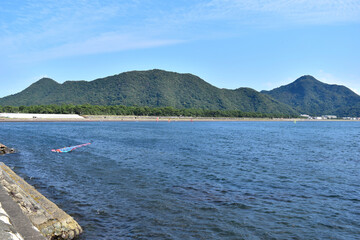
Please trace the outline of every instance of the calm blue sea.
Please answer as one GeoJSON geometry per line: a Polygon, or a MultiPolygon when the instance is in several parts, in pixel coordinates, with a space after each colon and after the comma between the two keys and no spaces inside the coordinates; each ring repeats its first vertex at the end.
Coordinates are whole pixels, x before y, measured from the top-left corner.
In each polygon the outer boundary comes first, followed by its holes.
{"type": "Polygon", "coordinates": [[[47,197],[75,218],[85,230],[81,240],[118,239],[317,239],[360,239],[360,122],[257,122],[161,122],[157,123],[129,122],[94,122],[90,123],[0,123],[0,142],[17,149],[18,154],[1,156],[0,159],[47,197]],[[50,149],[89,142],[93,140],[92,144],[69,153],[52,153],[50,149]]]}

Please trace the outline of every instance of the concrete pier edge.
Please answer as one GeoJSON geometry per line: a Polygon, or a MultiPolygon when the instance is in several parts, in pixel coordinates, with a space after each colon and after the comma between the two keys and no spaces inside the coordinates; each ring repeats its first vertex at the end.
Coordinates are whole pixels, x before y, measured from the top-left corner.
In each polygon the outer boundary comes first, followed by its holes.
{"type": "Polygon", "coordinates": [[[0,222],[0,239],[25,240],[47,240],[40,232],[31,222],[29,218],[24,214],[16,202],[14,202],[12,198],[5,189],[4,187],[0,186],[0,212],[5,216],[7,221],[0,222]]]}
{"type": "MultiPolygon", "coordinates": [[[[23,239],[73,239],[82,233],[82,228],[71,216],[67,214],[56,205],[41,194],[33,187],[20,177],[1,161],[0,163],[0,201],[2,204],[4,209],[9,215],[10,220],[15,227],[17,221],[22,220],[25,225],[26,220],[29,220],[32,229],[37,231],[45,238],[40,238],[40,235],[34,238],[27,237],[23,239]],[[14,215],[11,211],[16,211],[15,203],[18,207],[18,213],[14,215]],[[19,212],[23,212],[19,219],[15,219],[15,215],[19,215],[19,212]],[[11,199],[12,203],[8,200],[11,199]]],[[[29,233],[25,233],[29,236],[36,236],[36,231],[29,233]]],[[[18,230],[20,235],[23,230],[19,225],[21,231],[18,230]]]]}

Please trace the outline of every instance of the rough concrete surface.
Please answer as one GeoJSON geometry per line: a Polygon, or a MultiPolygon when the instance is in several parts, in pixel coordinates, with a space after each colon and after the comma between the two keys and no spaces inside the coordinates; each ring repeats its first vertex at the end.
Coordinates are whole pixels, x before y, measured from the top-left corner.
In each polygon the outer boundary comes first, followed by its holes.
{"type": "Polygon", "coordinates": [[[21,210],[17,203],[15,203],[4,188],[0,185],[0,203],[1,201],[0,208],[0,239],[5,240],[9,239],[10,240],[46,240],[46,238],[36,229],[28,218],[21,210]]]}
{"type": "MultiPolygon", "coordinates": [[[[82,233],[82,229],[78,223],[70,216],[41,194],[34,188],[17,175],[8,167],[4,163],[0,163],[0,194],[5,190],[11,201],[15,202],[22,213],[30,220],[33,229],[38,229],[42,235],[46,237],[46,239],[72,239],[82,233]]],[[[0,199],[0,201],[5,207],[5,202],[0,199]]],[[[24,238],[28,240],[33,238],[24,238]]],[[[9,220],[13,220],[11,216],[9,220]]]]}

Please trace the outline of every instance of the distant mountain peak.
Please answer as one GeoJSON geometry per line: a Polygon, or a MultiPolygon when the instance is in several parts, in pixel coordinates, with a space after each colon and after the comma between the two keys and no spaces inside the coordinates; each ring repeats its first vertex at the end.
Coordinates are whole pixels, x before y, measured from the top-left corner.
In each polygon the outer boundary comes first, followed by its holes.
{"type": "Polygon", "coordinates": [[[45,77],[42,78],[37,81],[40,82],[38,81],[44,82],[57,82],[51,78],[45,77]]]}
{"type": "Polygon", "coordinates": [[[40,79],[36,82],[33,84],[52,84],[56,83],[54,84],[59,84],[59,83],[52,79],[50,78],[44,77],[40,79]]]}
{"type": "MultiPolygon", "coordinates": [[[[297,79],[293,82],[294,84],[299,83],[320,83],[324,84],[318,80],[314,77],[310,75],[304,75],[297,79]]],[[[290,83],[289,85],[291,85],[290,83]]]]}
{"type": "Polygon", "coordinates": [[[281,102],[291,106],[300,112],[312,115],[325,115],[327,114],[343,116],[357,116],[360,111],[360,97],[352,91],[344,86],[323,83],[310,75],[304,75],[293,82],[287,85],[276,88],[270,91],[261,91],[264,93],[281,102]]]}
{"type": "Polygon", "coordinates": [[[316,78],[311,75],[304,75],[300,77],[296,80],[308,79],[315,80],[318,80],[316,78]]]}

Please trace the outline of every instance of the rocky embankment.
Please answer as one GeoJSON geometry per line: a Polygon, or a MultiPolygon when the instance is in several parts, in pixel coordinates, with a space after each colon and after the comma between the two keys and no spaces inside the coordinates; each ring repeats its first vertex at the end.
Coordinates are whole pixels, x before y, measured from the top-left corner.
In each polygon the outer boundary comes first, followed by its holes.
{"type": "Polygon", "coordinates": [[[14,153],[15,151],[15,149],[11,148],[9,148],[6,146],[0,143],[0,155],[5,154],[14,153]]]}
{"type": "MultiPolygon", "coordinates": [[[[13,199],[13,204],[17,204],[21,211],[30,221],[34,228],[48,240],[61,239],[67,240],[68,239],[73,239],[82,233],[82,228],[71,216],[67,214],[56,205],[41,194],[33,187],[26,182],[8,167],[4,163],[0,162],[0,187],[13,199]]],[[[1,219],[1,211],[0,213],[0,221],[1,219]]],[[[37,240],[41,238],[33,238],[37,240]]],[[[10,216],[10,222],[12,220],[10,216]]],[[[1,227],[0,229],[0,235],[1,233],[1,227]]]]}

